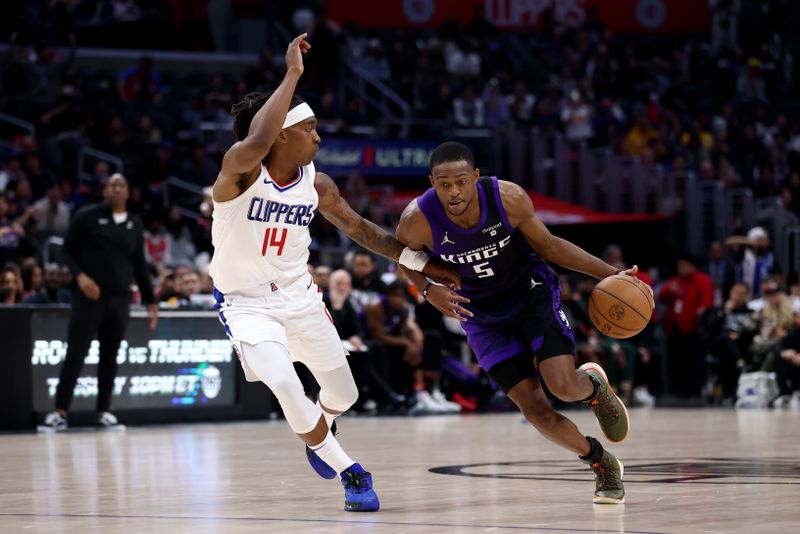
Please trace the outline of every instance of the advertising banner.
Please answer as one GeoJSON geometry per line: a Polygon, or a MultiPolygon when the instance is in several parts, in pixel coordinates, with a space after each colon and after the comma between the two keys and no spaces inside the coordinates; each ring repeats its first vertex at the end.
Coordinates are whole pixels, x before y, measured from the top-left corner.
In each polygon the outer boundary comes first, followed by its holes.
{"type": "Polygon", "coordinates": [[[454,18],[464,26],[474,19],[476,9],[483,7],[487,19],[499,28],[515,30],[536,27],[543,13],[550,10],[555,20],[569,27],[579,27],[586,23],[591,9],[595,11],[599,20],[613,31],[626,33],[649,32],[681,33],[694,32],[708,32],[710,28],[710,13],[707,1],[687,0],[413,0],[383,0],[378,10],[373,2],[362,0],[327,0],[328,17],[341,24],[352,23],[362,26],[391,28],[406,27],[434,28],[454,18]]]}
{"type": "Polygon", "coordinates": [[[402,141],[351,139],[336,139],[326,138],[320,146],[320,150],[315,158],[315,165],[321,171],[333,176],[344,175],[356,170],[366,177],[372,176],[391,177],[427,177],[429,173],[429,158],[438,143],[422,141],[402,141]]]}
{"type": "MultiPolygon", "coordinates": [[[[117,353],[118,370],[114,386],[112,405],[113,410],[148,408],[171,408],[233,405],[236,401],[236,368],[238,362],[221,325],[213,312],[176,312],[162,314],[156,331],[150,330],[148,320],[142,316],[132,316],[124,339],[117,353]]],[[[34,412],[52,411],[59,372],[68,347],[66,341],[68,314],[65,310],[41,310],[32,315],[31,321],[34,412]]],[[[97,368],[100,344],[95,340],[89,349],[82,372],[79,377],[72,406],[73,410],[94,410],[97,396],[97,368]]]]}

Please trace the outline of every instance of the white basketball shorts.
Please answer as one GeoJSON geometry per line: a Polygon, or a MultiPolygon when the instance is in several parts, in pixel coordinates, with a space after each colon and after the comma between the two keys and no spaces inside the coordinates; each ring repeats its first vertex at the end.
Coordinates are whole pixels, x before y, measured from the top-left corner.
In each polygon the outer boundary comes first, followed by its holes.
{"type": "Polygon", "coordinates": [[[301,362],[312,371],[330,371],[347,364],[346,351],[323,302],[321,293],[309,274],[301,277],[287,286],[281,286],[275,281],[248,291],[223,294],[215,290],[220,319],[239,357],[248,381],[259,381],[242,357],[242,342],[254,345],[264,342],[276,342],[286,347],[293,361],[301,362]]]}

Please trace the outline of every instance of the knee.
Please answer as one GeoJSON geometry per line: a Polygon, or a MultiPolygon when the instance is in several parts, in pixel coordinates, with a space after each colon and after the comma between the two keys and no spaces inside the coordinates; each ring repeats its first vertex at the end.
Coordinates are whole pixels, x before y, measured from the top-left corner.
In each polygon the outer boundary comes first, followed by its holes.
{"type": "Polygon", "coordinates": [[[344,412],[358,400],[358,388],[355,382],[351,380],[347,385],[341,387],[339,391],[336,392],[336,398],[337,406],[333,406],[334,409],[344,412]]]}
{"type": "Polygon", "coordinates": [[[335,391],[322,390],[321,395],[321,400],[325,407],[336,411],[343,412],[347,410],[358,400],[359,392],[355,382],[352,380],[345,384],[339,385],[335,391]],[[324,392],[324,400],[322,397],[324,392]]]}

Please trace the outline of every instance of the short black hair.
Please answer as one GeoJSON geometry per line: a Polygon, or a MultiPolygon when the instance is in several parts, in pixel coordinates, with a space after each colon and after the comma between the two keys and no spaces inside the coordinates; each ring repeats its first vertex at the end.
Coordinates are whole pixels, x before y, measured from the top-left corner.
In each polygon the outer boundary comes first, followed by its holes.
{"type": "Polygon", "coordinates": [[[469,164],[471,168],[475,169],[475,158],[473,152],[466,146],[460,143],[451,141],[440,144],[432,153],[430,157],[430,169],[436,166],[443,163],[461,161],[465,161],[469,164]]]}
{"type": "MultiPolygon", "coordinates": [[[[245,95],[244,99],[231,107],[231,113],[234,118],[233,130],[235,135],[236,141],[241,141],[247,137],[252,119],[257,112],[275,91],[270,91],[266,93],[255,92],[245,95]]],[[[305,102],[302,99],[295,95],[293,95],[289,110],[305,102]]]]}

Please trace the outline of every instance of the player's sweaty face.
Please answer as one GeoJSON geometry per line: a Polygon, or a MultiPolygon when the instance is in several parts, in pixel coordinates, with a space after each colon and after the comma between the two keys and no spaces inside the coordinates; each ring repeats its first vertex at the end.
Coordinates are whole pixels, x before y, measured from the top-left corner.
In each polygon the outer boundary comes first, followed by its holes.
{"type": "Polygon", "coordinates": [[[303,121],[286,129],[287,134],[289,137],[289,144],[295,152],[302,165],[307,165],[316,155],[318,151],[321,139],[316,130],[317,124],[317,120],[314,116],[303,121]]]}
{"type": "Polygon", "coordinates": [[[430,181],[436,192],[439,199],[446,211],[452,215],[462,215],[471,204],[476,192],[477,169],[473,169],[469,163],[463,160],[459,161],[442,163],[432,167],[430,181]]]}

